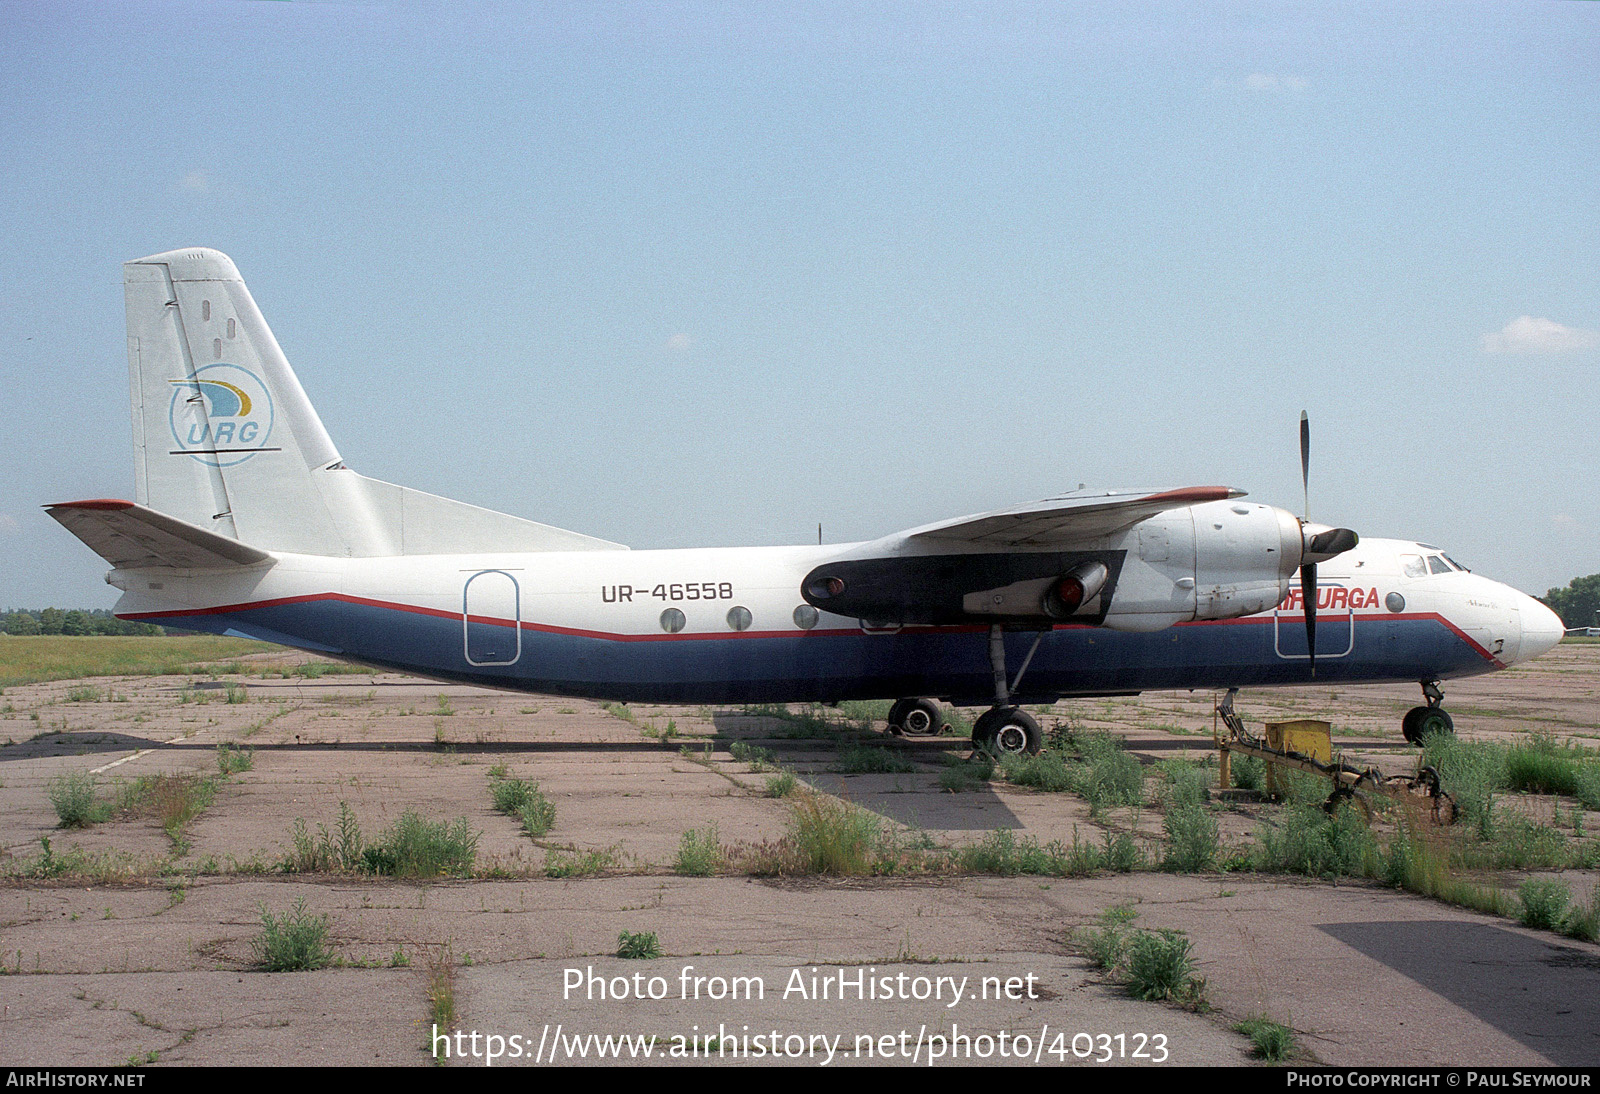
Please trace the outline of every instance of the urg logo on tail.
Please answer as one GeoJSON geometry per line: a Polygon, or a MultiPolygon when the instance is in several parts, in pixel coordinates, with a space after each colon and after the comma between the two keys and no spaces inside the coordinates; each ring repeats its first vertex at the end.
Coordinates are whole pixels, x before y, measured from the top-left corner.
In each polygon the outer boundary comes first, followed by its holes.
{"type": "Polygon", "coordinates": [[[264,451],[277,451],[267,445],[273,429],[275,415],[271,396],[265,384],[254,372],[228,362],[201,367],[189,379],[169,381],[173,389],[168,415],[172,436],[177,445],[169,454],[186,456],[214,467],[235,466],[264,451]]]}

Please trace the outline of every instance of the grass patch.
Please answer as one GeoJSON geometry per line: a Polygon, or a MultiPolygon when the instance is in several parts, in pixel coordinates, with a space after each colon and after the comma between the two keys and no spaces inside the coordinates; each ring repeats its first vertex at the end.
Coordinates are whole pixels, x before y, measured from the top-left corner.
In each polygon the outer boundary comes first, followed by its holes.
{"type": "Polygon", "coordinates": [[[986,788],[995,771],[995,762],[986,754],[979,752],[970,761],[948,752],[944,758],[945,768],[938,774],[938,784],[941,789],[954,793],[982,790],[986,788]]]}
{"type": "Polygon", "coordinates": [[[264,642],[216,636],[39,636],[10,636],[0,643],[0,687],[55,680],[116,675],[176,675],[186,673],[198,663],[281,649],[264,642]]]}
{"type": "Polygon", "coordinates": [[[843,750],[838,761],[830,770],[843,774],[900,774],[916,772],[917,768],[914,763],[894,753],[886,747],[866,745],[852,745],[843,750]]]}
{"type": "Polygon", "coordinates": [[[280,917],[275,917],[261,904],[262,931],[252,943],[256,965],[266,971],[296,971],[320,968],[330,964],[333,954],[328,942],[328,923],[326,915],[316,917],[305,911],[305,902],[302,897],[280,917]]]}
{"type": "Polygon", "coordinates": [[[619,933],[616,957],[624,959],[654,959],[663,956],[656,932],[632,932],[624,930],[619,933]]]}

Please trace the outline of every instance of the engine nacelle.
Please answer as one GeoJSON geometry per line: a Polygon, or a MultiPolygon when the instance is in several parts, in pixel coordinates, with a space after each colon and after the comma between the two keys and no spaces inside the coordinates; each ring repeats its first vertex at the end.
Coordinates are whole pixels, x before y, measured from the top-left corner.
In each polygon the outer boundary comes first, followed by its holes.
{"type": "Polygon", "coordinates": [[[1128,552],[1104,625],[1110,628],[1129,631],[1154,631],[1185,621],[1235,618],[1271,609],[1286,597],[1301,559],[1303,535],[1299,520],[1291,513],[1274,507],[1232,500],[1204,504],[1159,514],[1131,528],[1122,541],[1128,552]]]}

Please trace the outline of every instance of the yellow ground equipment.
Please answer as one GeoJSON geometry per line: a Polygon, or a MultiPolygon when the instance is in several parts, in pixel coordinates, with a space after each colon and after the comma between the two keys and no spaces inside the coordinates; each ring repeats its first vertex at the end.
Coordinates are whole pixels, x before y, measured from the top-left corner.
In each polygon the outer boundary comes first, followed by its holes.
{"type": "Polygon", "coordinates": [[[1226,732],[1214,727],[1214,735],[1220,756],[1219,785],[1225,790],[1232,786],[1231,754],[1256,756],[1267,763],[1267,793],[1279,794],[1277,770],[1290,767],[1329,779],[1333,786],[1324,806],[1330,812],[1342,803],[1356,804],[1370,812],[1360,795],[1372,791],[1416,806],[1436,823],[1448,826],[1456,821],[1457,809],[1449,794],[1442,790],[1437,772],[1432,766],[1420,766],[1415,775],[1386,775],[1374,768],[1358,769],[1333,754],[1330,723],[1311,719],[1266,723],[1264,739],[1251,735],[1232,705],[1238,689],[1230,689],[1215,710],[1226,732]]]}

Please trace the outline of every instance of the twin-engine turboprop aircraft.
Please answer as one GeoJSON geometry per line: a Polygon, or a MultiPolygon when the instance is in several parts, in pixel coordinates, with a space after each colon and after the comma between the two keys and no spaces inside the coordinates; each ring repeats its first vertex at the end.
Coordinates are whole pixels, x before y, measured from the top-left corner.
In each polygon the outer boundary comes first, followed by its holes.
{"type": "Polygon", "coordinates": [[[1037,751],[1040,728],[1019,704],[1158,689],[1417,680],[1429,701],[1406,716],[1407,737],[1448,726],[1437,685],[1444,678],[1490,671],[1544,653],[1562,637],[1560,619],[1529,596],[1462,570],[1435,548],[1316,525],[1223,487],[1075,493],[846,545],[642,551],[364,477],[347,468],[228,256],[211,249],[164,252],[124,264],[137,500],[89,500],[48,506],[50,514],[111,564],[119,617],[259,639],[446,680],[545,693],[627,701],[699,703],[897,699],[890,723],[912,733],[938,727],[937,699],[990,707],[976,722],[975,744],[997,751],[1037,751]]]}

